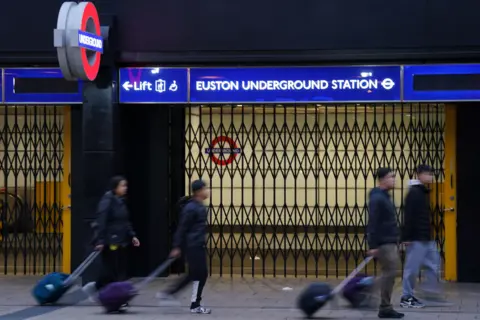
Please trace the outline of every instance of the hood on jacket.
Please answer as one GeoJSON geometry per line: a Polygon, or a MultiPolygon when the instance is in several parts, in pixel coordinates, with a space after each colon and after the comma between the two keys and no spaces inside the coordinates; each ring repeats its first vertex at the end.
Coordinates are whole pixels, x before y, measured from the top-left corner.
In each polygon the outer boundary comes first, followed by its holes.
{"type": "Polygon", "coordinates": [[[430,191],[429,187],[418,180],[414,179],[409,181],[409,188],[411,188],[417,186],[421,188],[427,192],[430,191]]]}
{"type": "Polygon", "coordinates": [[[413,180],[409,180],[409,187],[417,185],[423,185],[422,182],[421,182],[417,179],[411,179],[413,180]]]}

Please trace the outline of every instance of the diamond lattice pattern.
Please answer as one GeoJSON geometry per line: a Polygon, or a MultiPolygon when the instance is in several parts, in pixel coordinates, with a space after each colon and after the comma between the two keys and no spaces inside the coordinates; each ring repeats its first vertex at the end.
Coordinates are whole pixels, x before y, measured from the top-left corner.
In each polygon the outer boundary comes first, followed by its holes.
{"type": "Polygon", "coordinates": [[[63,135],[63,106],[0,106],[0,179],[2,187],[0,194],[1,222],[1,240],[0,256],[2,260],[0,270],[6,274],[43,274],[54,271],[59,271],[62,251],[62,225],[60,199],[60,183],[63,179],[62,174],[63,148],[64,144],[63,135]]]}
{"type": "MultiPolygon", "coordinates": [[[[427,163],[436,169],[436,181],[432,188],[432,215],[436,238],[443,255],[444,230],[441,195],[444,176],[444,106],[426,105],[317,105],[191,106],[186,112],[186,184],[199,177],[209,181],[212,191],[209,206],[209,228],[208,249],[212,273],[229,274],[274,275],[343,276],[363,259],[367,248],[365,230],[368,214],[367,210],[368,192],[375,185],[374,172],[380,166],[390,166],[397,171],[397,185],[392,194],[397,210],[399,224],[402,220],[403,201],[415,168],[418,164],[427,163]],[[241,148],[231,164],[219,165],[213,161],[208,148],[235,148],[241,148]],[[232,146],[227,142],[211,143],[218,137],[232,138],[236,145],[232,146]]],[[[221,160],[227,160],[232,154],[214,154],[221,160]]]]}

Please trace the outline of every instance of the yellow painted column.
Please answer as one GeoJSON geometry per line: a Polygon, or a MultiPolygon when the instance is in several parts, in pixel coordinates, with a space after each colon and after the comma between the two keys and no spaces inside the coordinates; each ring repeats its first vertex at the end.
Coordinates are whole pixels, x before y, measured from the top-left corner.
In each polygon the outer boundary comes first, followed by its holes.
{"type": "Polygon", "coordinates": [[[445,124],[445,161],[444,165],[445,169],[444,198],[444,210],[445,240],[445,244],[444,248],[445,252],[445,280],[450,281],[457,281],[457,220],[456,201],[457,197],[456,192],[456,105],[446,105],[445,124]]]}
{"type": "Polygon", "coordinates": [[[63,178],[61,184],[61,197],[60,195],[62,212],[63,232],[63,241],[62,245],[63,251],[62,264],[64,273],[71,273],[71,207],[70,209],[71,202],[71,186],[70,184],[71,178],[71,117],[70,106],[64,106],[64,120],[63,124],[64,128],[63,133],[64,150],[63,165],[63,178]]]}

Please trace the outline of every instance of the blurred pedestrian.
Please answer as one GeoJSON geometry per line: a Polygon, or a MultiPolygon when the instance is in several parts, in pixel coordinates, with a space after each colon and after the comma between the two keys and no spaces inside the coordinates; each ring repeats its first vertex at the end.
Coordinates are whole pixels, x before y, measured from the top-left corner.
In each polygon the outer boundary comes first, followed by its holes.
{"type": "Polygon", "coordinates": [[[97,281],[88,283],[83,287],[83,291],[87,294],[92,301],[97,301],[98,292],[109,283],[123,281],[127,279],[127,267],[128,263],[127,248],[131,243],[136,247],[140,246],[140,242],[136,236],[129,219],[129,213],[124,198],[127,192],[127,180],[121,176],[116,176],[111,179],[111,189],[104,194],[99,203],[97,210],[97,220],[95,224],[95,237],[93,241],[95,246],[96,250],[101,250],[101,260],[102,266],[97,281]]]}
{"type": "Polygon", "coordinates": [[[426,300],[436,303],[448,304],[440,293],[439,279],[438,269],[439,271],[440,257],[436,243],[432,236],[431,218],[430,197],[430,192],[428,185],[432,183],[434,177],[432,168],[427,165],[419,165],[416,171],[417,179],[410,181],[410,187],[405,200],[404,215],[404,228],[402,237],[403,242],[406,246],[406,257],[403,278],[403,293],[401,299],[400,305],[405,308],[422,308],[426,305],[418,299],[414,294],[415,284],[421,268],[424,267],[425,282],[423,285],[426,300]]]}
{"type": "Polygon", "coordinates": [[[380,291],[381,300],[379,309],[378,318],[400,319],[405,315],[394,310],[391,301],[397,269],[399,266],[399,258],[397,246],[399,239],[399,230],[397,222],[395,207],[388,192],[393,189],[395,185],[395,174],[393,170],[389,168],[379,168],[377,172],[378,186],[371,190],[369,196],[369,219],[367,229],[367,237],[370,250],[369,253],[377,258],[381,266],[380,291]]]}
{"type": "Polygon", "coordinates": [[[193,283],[193,289],[190,308],[190,313],[203,314],[210,314],[212,310],[202,306],[201,303],[203,291],[208,275],[205,242],[206,244],[207,221],[207,210],[203,203],[210,195],[210,191],[204,181],[197,180],[192,183],[191,188],[193,195],[184,206],[180,216],[180,221],[174,237],[173,247],[170,256],[175,257],[179,257],[182,253],[183,247],[188,269],[188,275],[183,277],[169,289],[167,291],[157,293],[157,298],[165,302],[174,300],[173,295],[185,288],[189,283],[193,283]]]}

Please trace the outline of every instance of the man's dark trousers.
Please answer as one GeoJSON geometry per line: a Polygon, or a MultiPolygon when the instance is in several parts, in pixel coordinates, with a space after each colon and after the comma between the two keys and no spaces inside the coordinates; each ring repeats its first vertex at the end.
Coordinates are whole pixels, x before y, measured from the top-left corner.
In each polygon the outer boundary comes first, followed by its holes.
{"type": "Polygon", "coordinates": [[[174,294],[185,288],[190,282],[194,283],[191,302],[192,302],[191,309],[200,306],[203,289],[206,283],[208,276],[208,271],[206,255],[206,251],[204,245],[199,247],[190,247],[186,249],[185,256],[188,267],[188,275],[183,277],[171,288],[167,292],[170,294],[174,294]]]}

